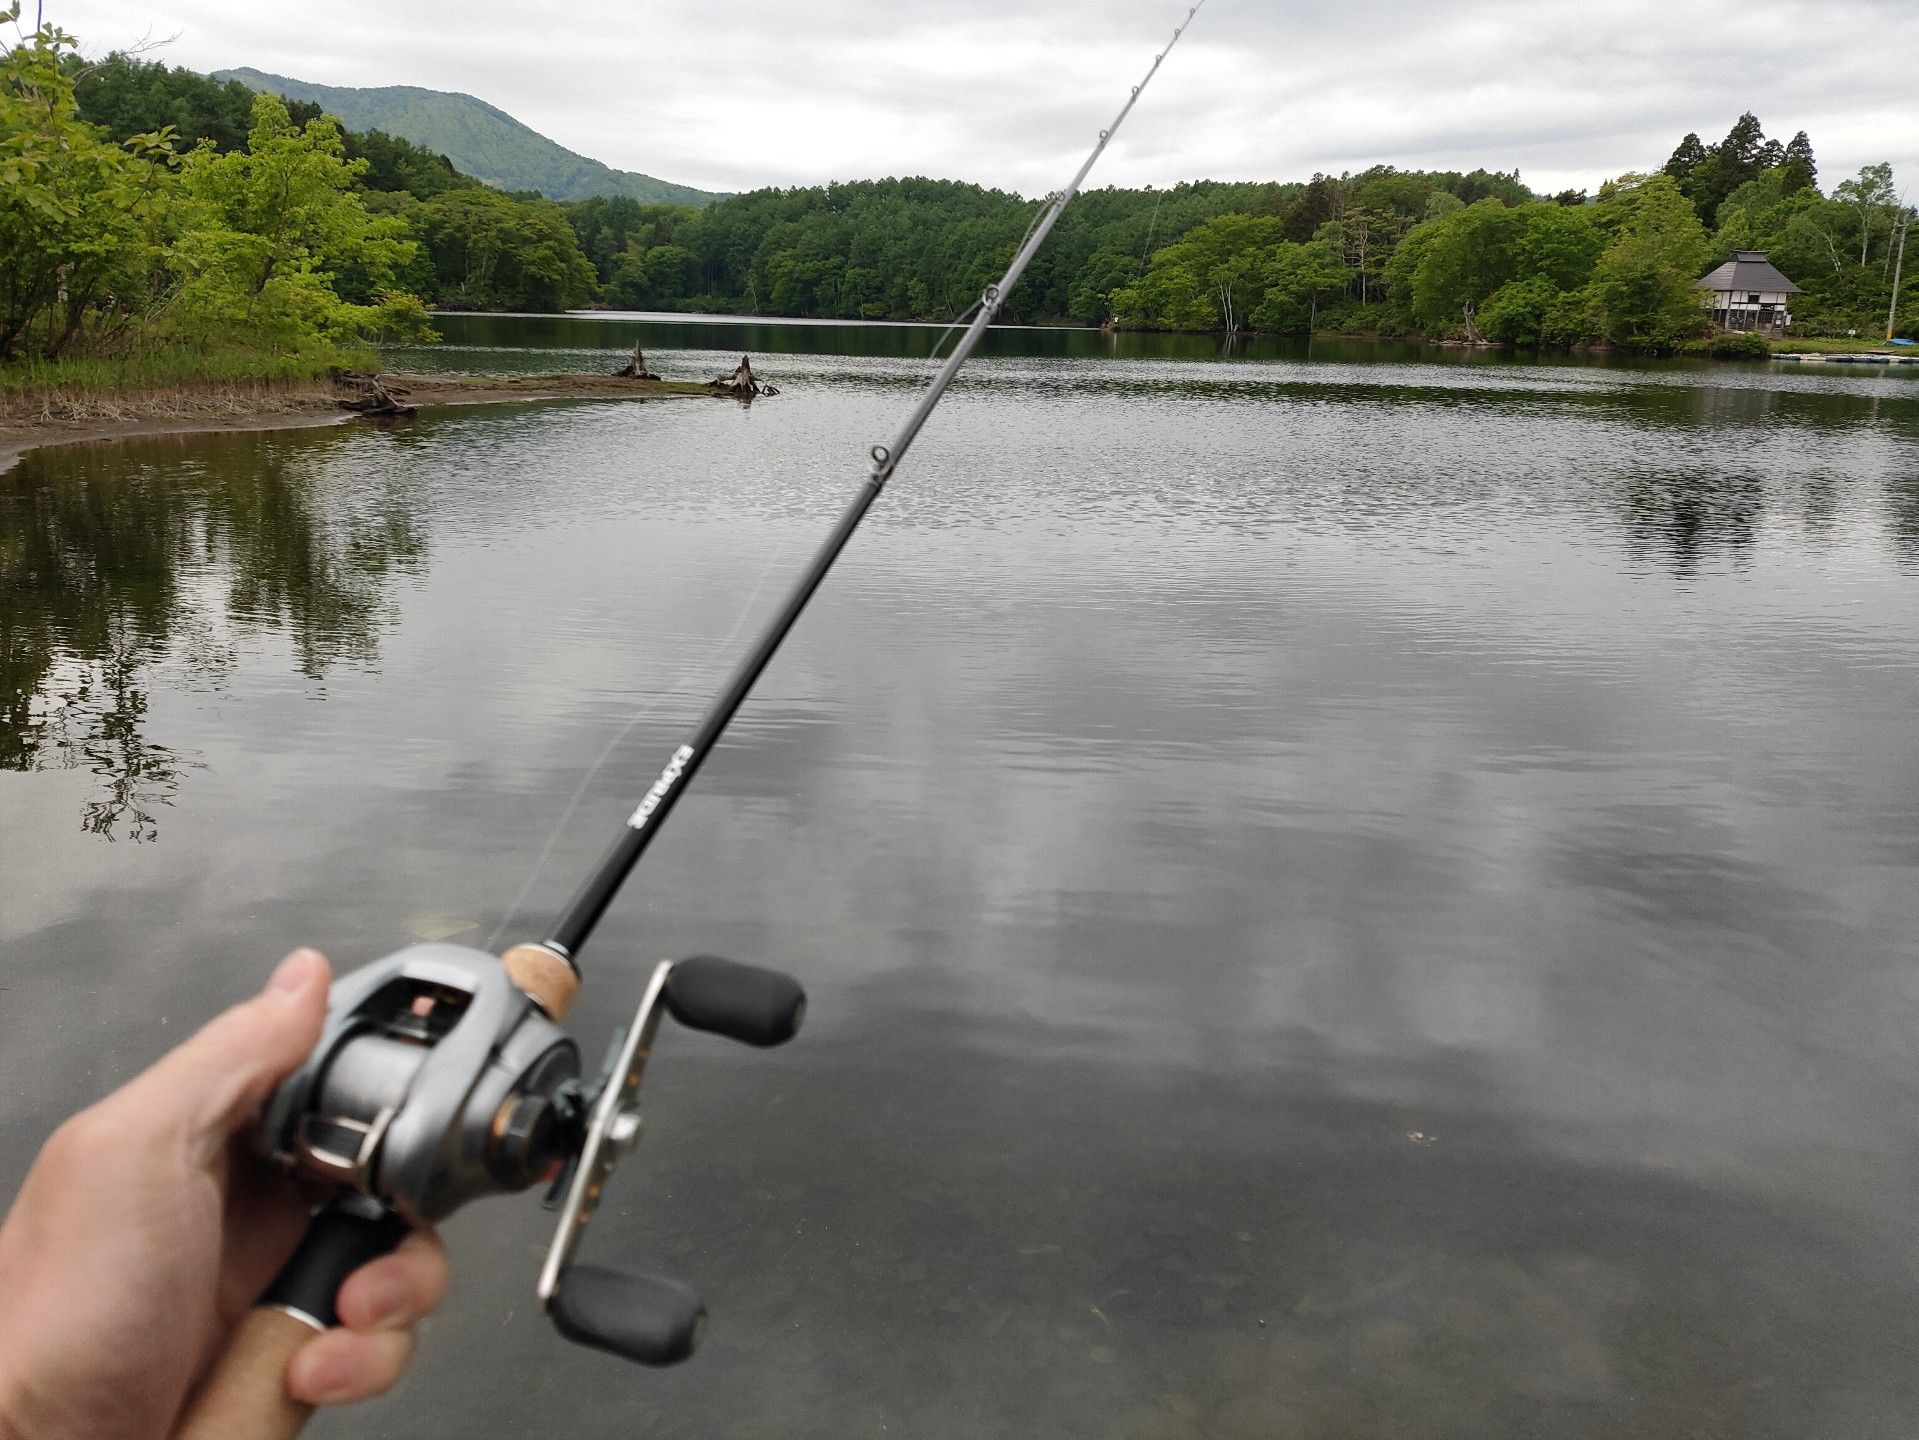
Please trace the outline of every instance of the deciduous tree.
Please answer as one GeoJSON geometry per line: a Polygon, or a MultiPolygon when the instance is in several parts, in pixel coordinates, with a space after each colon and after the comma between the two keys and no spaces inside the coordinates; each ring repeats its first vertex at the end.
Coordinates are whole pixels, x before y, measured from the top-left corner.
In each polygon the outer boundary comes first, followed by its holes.
{"type": "Polygon", "coordinates": [[[186,276],[180,314],[208,333],[239,331],[282,345],[295,345],[312,334],[334,341],[356,338],[372,320],[367,308],[347,300],[336,287],[342,274],[352,270],[368,301],[393,289],[396,273],[410,260],[413,244],[401,219],[370,214],[353,184],[364,162],[348,162],[338,122],[325,115],[299,126],[277,95],[257,95],[246,149],[221,153],[205,142],[184,161],[181,179],[186,198],[199,210],[175,246],[175,260],[186,276]]]}
{"type": "Polygon", "coordinates": [[[1671,177],[1660,174],[1635,187],[1630,196],[1630,212],[1597,262],[1589,291],[1593,317],[1603,337],[1616,343],[1655,348],[1669,347],[1704,329],[1705,318],[1694,282],[1704,269],[1710,250],[1696,213],[1671,177]]]}
{"type": "Polygon", "coordinates": [[[1870,248],[1882,211],[1889,217],[1897,208],[1898,198],[1890,163],[1863,166],[1857,177],[1839,184],[1833,198],[1848,205],[1859,215],[1860,263],[1863,267],[1868,263],[1870,248]]]}
{"type": "MultiPolygon", "coordinates": [[[[67,60],[73,46],[70,38],[50,27],[0,51],[0,362],[24,353],[53,357],[71,345],[91,318],[109,314],[122,321],[143,311],[173,188],[166,134],[138,135],[116,145],[79,120],[67,60]]],[[[0,12],[0,19],[18,21],[18,3],[0,12]]]]}
{"type": "Polygon", "coordinates": [[[490,189],[448,191],[420,205],[416,231],[431,260],[441,301],[484,309],[561,310],[586,303],[595,291],[595,274],[559,208],[548,203],[523,201],[490,189]]]}

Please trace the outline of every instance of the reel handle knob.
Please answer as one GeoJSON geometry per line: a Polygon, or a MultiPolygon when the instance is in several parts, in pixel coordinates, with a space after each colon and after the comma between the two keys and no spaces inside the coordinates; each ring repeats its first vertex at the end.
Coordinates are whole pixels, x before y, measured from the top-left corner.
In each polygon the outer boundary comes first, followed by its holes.
{"type": "Polygon", "coordinates": [[[796,1035],[805,1014],[806,994],[797,981],[783,973],[716,957],[702,956],[685,959],[672,966],[663,997],[670,1013],[680,1024],[762,1048],[780,1045],[796,1035]]]}
{"type": "Polygon", "coordinates": [[[696,1292],[677,1281],[655,1276],[632,1274],[594,1265],[575,1265],[568,1268],[547,1308],[557,1328],[567,1339],[649,1366],[668,1366],[690,1358],[700,1342],[707,1316],[704,1303],[696,1292]]]}

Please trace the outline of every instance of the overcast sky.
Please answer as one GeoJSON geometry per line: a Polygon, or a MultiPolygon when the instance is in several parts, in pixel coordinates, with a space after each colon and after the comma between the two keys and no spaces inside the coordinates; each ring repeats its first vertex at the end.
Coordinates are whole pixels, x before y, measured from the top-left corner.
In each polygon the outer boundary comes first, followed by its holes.
{"type": "MultiPolygon", "coordinates": [[[[158,54],[201,71],[242,65],[334,85],[408,84],[476,94],[572,149],[624,168],[717,190],[899,174],[962,178],[1039,195],[1060,183],[1184,13],[1183,0],[625,0],[514,7],[449,0],[331,0],[323,7],[258,0],[44,0],[48,15],[94,51],[177,35],[158,54]]],[[[1658,167],[1688,129],[1714,141],[1749,107],[1778,139],[1809,131],[1826,189],[1865,163],[1886,159],[1919,196],[1919,0],[1210,0],[1094,180],[1163,185],[1191,178],[1292,179],[1385,163],[1405,168],[1514,169],[1535,189],[1586,188],[1627,169],[1658,167]]]]}

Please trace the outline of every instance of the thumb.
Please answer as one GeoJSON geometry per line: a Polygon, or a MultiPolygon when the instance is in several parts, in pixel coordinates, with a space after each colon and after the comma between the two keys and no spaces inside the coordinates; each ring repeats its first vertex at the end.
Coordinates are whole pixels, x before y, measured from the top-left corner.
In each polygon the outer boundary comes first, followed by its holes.
{"type": "Polygon", "coordinates": [[[211,1155],[256,1115],[275,1085],[294,1071],[317,1044],[326,1012],[330,971],[325,958],[312,949],[299,949],[286,956],[260,994],[224,1012],[122,1090],[117,1098],[140,1109],[147,1119],[178,1124],[211,1155]]]}

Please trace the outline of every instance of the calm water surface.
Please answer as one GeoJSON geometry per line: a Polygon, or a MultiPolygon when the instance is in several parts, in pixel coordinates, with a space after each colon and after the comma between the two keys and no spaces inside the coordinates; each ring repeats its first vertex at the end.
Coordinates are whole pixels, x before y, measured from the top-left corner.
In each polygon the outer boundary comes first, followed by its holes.
{"type": "MultiPolygon", "coordinates": [[[[597,1050],[656,957],[707,950],[791,966],[814,996],[807,1035],[767,1056],[676,1032],[660,1046],[645,1148],[591,1237],[593,1257],[679,1274],[705,1290],[714,1318],[701,1356],[662,1376],[564,1345],[530,1294],[549,1219],[531,1203],[490,1203],[450,1224],[457,1289],[401,1395],[314,1426],[335,1437],[607,1436],[1578,1437],[1903,1437],[1919,1422],[1919,377],[1769,368],[1428,361],[1383,350],[1249,351],[1006,334],[951,399],[594,944],[578,1025],[597,1050]]],[[[446,348],[399,363],[526,373],[609,362],[638,335],[665,374],[706,376],[752,346],[779,399],[447,411],[410,423],[42,451],[0,480],[0,1194],[56,1119],[124,1079],[305,941],[351,966],[418,936],[485,942],[527,890],[512,936],[535,935],[600,850],[909,402],[932,331],[451,319],[446,348]],[[604,780],[568,801],[611,741],[604,780]]]]}

